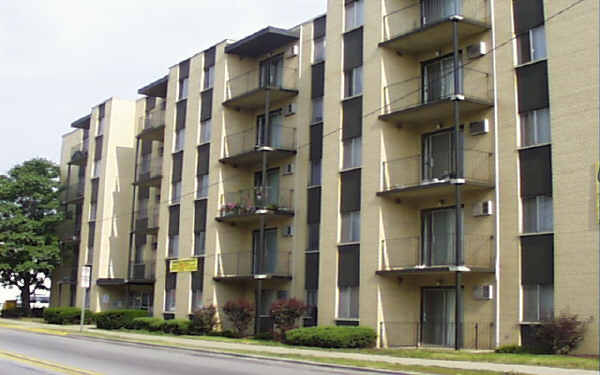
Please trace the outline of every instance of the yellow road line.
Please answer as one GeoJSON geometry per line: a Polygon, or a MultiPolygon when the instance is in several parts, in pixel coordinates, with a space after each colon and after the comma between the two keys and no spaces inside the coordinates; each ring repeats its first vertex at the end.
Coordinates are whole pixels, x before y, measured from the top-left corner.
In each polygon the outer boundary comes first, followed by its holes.
{"type": "Polygon", "coordinates": [[[0,357],[12,361],[14,361],[56,372],[67,375],[102,375],[99,373],[85,370],[73,367],[71,367],[61,364],[43,360],[34,358],[27,356],[15,353],[0,351],[0,357]]]}
{"type": "Polygon", "coordinates": [[[0,327],[2,328],[6,328],[26,331],[38,333],[43,333],[52,335],[65,336],[69,334],[68,332],[42,328],[27,327],[25,326],[8,324],[0,323],[0,327]]]}

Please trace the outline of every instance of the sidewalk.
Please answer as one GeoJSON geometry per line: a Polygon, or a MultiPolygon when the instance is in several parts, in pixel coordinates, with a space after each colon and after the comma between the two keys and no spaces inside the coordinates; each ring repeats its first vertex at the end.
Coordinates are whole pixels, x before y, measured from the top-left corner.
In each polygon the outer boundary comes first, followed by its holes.
{"type": "MultiPolygon", "coordinates": [[[[85,326],[83,336],[87,333],[92,337],[97,334],[104,336],[104,338],[143,344],[161,345],[214,352],[241,351],[248,352],[253,351],[260,355],[267,353],[276,355],[281,354],[291,354],[327,358],[340,358],[345,359],[389,363],[402,365],[431,366],[457,369],[474,370],[483,370],[508,373],[519,373],[537,375],[598,375],[598,371],[592,370],[566,369],[551,367],[478,362],[440,360],[392,357],[392,356],[329,351],[325,350],[298,349],[285,347],[213,341],[165,336],[156,336],[117,331],[98,330],[93,326],[85,326]]],[[[79,334],[79,326],[61,326],[31,322],[27,322],[4,319],[0,319],[0,327],[10,328],[11,327],[25,329],[47,334],[79,334]]]]}

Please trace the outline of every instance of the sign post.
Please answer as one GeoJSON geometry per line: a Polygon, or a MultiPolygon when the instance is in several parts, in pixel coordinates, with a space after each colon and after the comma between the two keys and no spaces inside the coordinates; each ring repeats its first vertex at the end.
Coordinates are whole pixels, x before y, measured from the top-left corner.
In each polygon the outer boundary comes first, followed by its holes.
{"type": "Polygon", "coordinates": [[[82,266],[80,278],[80,287],[83,288],[83,298],[81,310],[80,323],[80,332],[82,332],[85,319],[85,312],[88,289],[90,288],[91,270],[91,266],[87,265],[82,266]]]}

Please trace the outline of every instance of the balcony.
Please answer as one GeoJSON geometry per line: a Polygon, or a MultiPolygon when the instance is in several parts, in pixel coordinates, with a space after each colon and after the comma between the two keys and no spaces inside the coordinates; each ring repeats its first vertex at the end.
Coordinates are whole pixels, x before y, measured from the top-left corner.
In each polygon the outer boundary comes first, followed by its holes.
{"type": "Polygon", "coordinates": [[[438,235],[432,239],[425,239],[421,236],[386,239],[381,242],[379,270],[375,272],[379,275],[392,276],[415,274],[447,273],[456,271],[467,272],[494,273],[495,257],[493,236],[476,234],[465,234],[463,244],[463,262],[457,266],[455,256],[455,233],[447,233],[438,235]]]}
{"type": "Polygon", "coordinates": [[[226,86],[226,99],[223,103],[224,106],[234,108],[240,110],[247,110],[251,111],[265,108],[266,99],[268,94],[270,95],[270,101],[271,105],[289,99],[298,95],[297,83],[298,79],[298,73],[297,69],[283,68],[272,76],[265,76],[262,69],[258,69],[242,74],[227,81],[226,86]]]}
{"type": "Polygon", "coordinates": [[[163,157],[156,157],[154,158],[144,158],[139,162],[137,167],[138,169],[136,179],[136,183],[140,185],[156,186],[160,186],[162,178],[162,171],[163,157]]]}
{"type": "Polygon", "coordinates": [[[276,162],[292,156],[296,154],[296,129],[294,128],[275,125],[270,128],[270,135],[266,141],[262,139],[258,136],[260,129],[253,128],[225,137],[225,147],[224,156],[220,161],[223,163],[235,166],[246,166],[258,164],[262,161],[262,152],[269,151],[269,162],[276,162]]]}
{"type": "MultiPolygon", "coordinates": [[[[426,346],[439,347],[441,346],[452,347],[454,343],[454,337],[455,323],[442,321],[437,322],[399,321],[394,321],[388,320],[380,322],[380,334],[387,347],[419,347],[426,346]]],[[[486,349],[494,349],[495,345],[495,334],[494,323],[482,321],[462,322],[463,329],[462,330],[463,346],[468,349],[473,349],[477,350],[486,349]]]]}
{"type": "Polygon", "coordinates": [[[428,2],[432,5],[422,5],[418,3],[391,12],[383,17],[384,41],[378,44],[382,47],[392,49],[400,54],[413,55],[436,50],[452,44],[453,38],[453,21],[457,20],[459,42],[484,32],[490,29],[489,1],[483,0],[445,0],[447,1],[428,2]]]}
{"type": "Polygon", "coordinates": [[[149,112],[146,112],[144,116],[140,116],[138,120],[139,124],[138,125],[140,131],[137,137],[142,140],[147,141],[162,141],[164,137],[165,122],[166,116],[165,118],[166,102],[162,100],[155,109],[149,112]]]}
{"type": "Polygon", "coordinates": [[[159,229],[159,214],[160,210],[158,206],[150,210],[144,209],[140,209],[137,213],[135,221],[135,232],[137,233],[156,234],[159,229]]]}
{"type": "Polygon", "coordinates": [[[77,246],[81,238],[81,219],[77,220],[66,220],[60,223],[58,230],[59,236],[60,241],[65,245],[70,245],[77,246]]]}
{"type": "Polygon", "coordinates": [[[66,186],[63,195],[63,204],[69,204],[82,202],[84,198],[85,184],[83,178],[77,182],[73,184],[66,186]]]}
{"type": "Polygon", "coordinates": [[[461,116],[473,114],[493,107],[493,89],[490,74],[473,69],[461,67],[459,74],[461,81],[459,95],[454,95],[454,70],[452,69],[429,79],[418,77],[391,84],[384,89],[384,97],[385,103],[380,120],[393,123],[399,126],[408,128],[451,120],[453,116],[453,100],[459,100],[461,116]]]}
{"type": "Polygon", "coordinates": [[[69,164],[78,166],[85,167],[87,161],[89,144],[87,139],[82,142],[72,147],[70,153],[70,159],[69,164]]]}
{"type": "Polygon", "coordinates": [[[134,263],[130,265],[130,271],[128,280],[128,284],[136,284],[138,285],[153,284],[155,279],[155,260],[148,260],[138,263],[134,263]]]}
{"type": "Polygon", "coordinates": [[[245,281],[263,279],[268,279],[291,280],[291,261],[292,255],[290,251],[271,250],[267,250],[261,266],[259,264],[256,253],[253,251],[222,253],[217,255],[218,267],[217,274],[214,278],[215,281],[245,281]]]}
{"type": "MultiPolygon", "coordinates": [[[[446,196],[453,193],[456,182],[453,178],[452,168],[453,162],[453,155],[417,155],[384,162],[382,167],[383,183],[383,189],[376,195],[398,199],[419,199],[446,196]]],[[[462,154],[463,163],[460,173],[464,182],[462,186],[463,192],[486,190],[492,189],[494,185],[493,180],[493,154],[489,152],[476,150],[464,150],[462,154]]]]}
{"type": "Polygon", "coordinates": [[[217,221],[235,224],[254,223],[258,221],[261,216],[271,220],[279,218],[285,218],[294,216],[293,196],[294,190],[285,190],[273,189],[270,187],[263,188],[259,187],[252,188],[224,194],[222,198],[223,203],[219,210],[217,221]]]}

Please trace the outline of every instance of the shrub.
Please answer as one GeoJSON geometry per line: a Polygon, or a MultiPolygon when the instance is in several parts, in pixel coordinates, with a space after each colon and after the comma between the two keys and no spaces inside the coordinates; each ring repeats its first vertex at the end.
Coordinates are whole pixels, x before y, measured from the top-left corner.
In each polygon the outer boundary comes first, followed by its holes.
{"type": "Polygon", "coordinates": [[[200,335],[207,334],[211,332],[215,329],[217,322],[216,314],[216,310],[215,306],[211,305],[202,308],[194,312],[189,329],[189,333],[193,335],[200,335]]]}
{"type": "Polygon", "coordinates": [[[255,308],[253,304],[248,301],[244,299],[240,299],[236,301],[229,301],[224,305],[223,310],[225,315],[232,323],[234,327],[235,333],[237,337],[242,337],[248,328],[251,322],[254,317],[255,308]]]}
{"type": "Polygon", "coordinates": [[[147,317],[149,312],[142,310],[108,310],[110,311],[103,312],[96,314],[96,322],[97,328],[110,330],[117,329],[125,328],[128,324],[136,318],[141,317],[147,317]]]}
{"type": "Polygon", "coordinates": [[[148,330],[152,332],[164,331],[164,325],[165,327],[167,321],[164,321],[166,320],[159,318],[153,319],[155,320],[150,321],[148,326],[148,330]]]}
{"type": "Polygon", "coordinates": [[[183,335],[188,333],[191,322],[189,320],[179,319],[171,319],[173,320],[168,320],[164,322],[162,327],[164,332],[177,335],[183,335]]]}
{"type": "Polygon", "coordinates": [[[164,320],[160,318],[148,317],[138,317],[140,318],[135,318],[126,325],[126,328],[134,330],[150,330],[150,325],[154,323],[156,323],[160,324],[164,320]]]}
{"type": "MultiPolygon", "coordinates": [[[[80,324],[81,309],[77,307],[57,307],[55,308],[48,308],[44,310],[43,315],[44,320],[48,323],[53,324],[65,325],[74,324],[80,324]]],[[[95,320],[95,314],[90,311],[86,309],[85,314],[85,324],[92,324],[95,320]]]]}
{"type": "Polygon", "coordinates": [[[374,330],[369,327],[357,327],[326,326],[322,327],[312,327],[292,329],[285,334],[285,342],[292,345],[311,346],[329,348],[359,348],[372,347],[375,345],[377,336],[374,330]]]}
{"type": "Polygon", "coordinates": [[[525,347],[518,345],[506,345],[500,347],[496,349],[495,350],[496,353],[513,354],[522,354],[530,352],[525,347]]]}
{"type": "Polygon", "coordinates": [[[11,308],[9,309],[3,309],[1,313],[2,318],[19,318],[23,316],[24,316],[24,314],[22,308],[11,308]]]}
{"type": "Polygon", "coordinates": [[[207,333],[208,336],[221,337],[232,338],[236,338],[237,336],[235,332],[231,330],[225,330],[221,331],[214,331],[207,333]]]}
{"type": "Polygon", "coordinates": [[[282,340],[285,336],[285,332],[295,328],[296,321],[301,318],[306,310],[307,306],[299,300],[294,298],[290,299],[283,299],[275,301],[271,306],[270,311],[274,323],[279,330],[282,340]]]}
{"type": "Polygon", "coordinates": [[[541,325],[536,332],[536,337],[542,351],[546,353],[563,354],[567,354],[579,344],[583,339],[586,326],[588,321],[582,321],[578,320],[578,316],[565,313],[561,313],[559,317],[541,325]]]}

